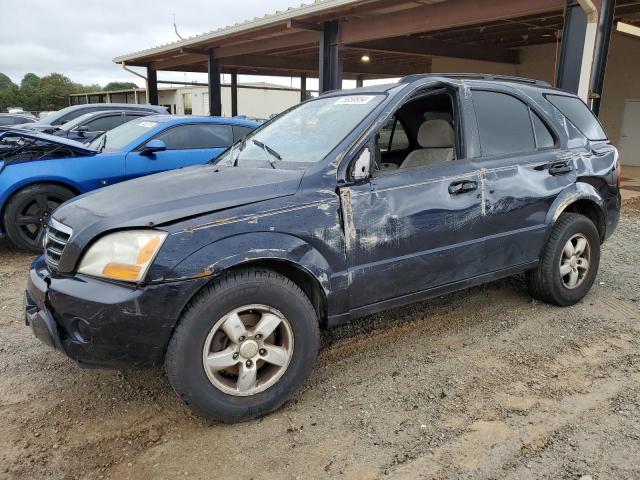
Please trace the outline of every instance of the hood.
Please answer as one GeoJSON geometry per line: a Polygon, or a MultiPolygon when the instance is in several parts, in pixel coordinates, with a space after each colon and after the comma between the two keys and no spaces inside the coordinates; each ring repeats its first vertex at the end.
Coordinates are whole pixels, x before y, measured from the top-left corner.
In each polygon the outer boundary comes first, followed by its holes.
{"type": "MultiPolygon", "coordinates": [[[[225,209],[294,194],[298,190],[304,171],[300,171],[253,168],[225,167],[213,165],[200,165],[148,176],[106,187],[77,197],[60,206],[52,217],[74,230],[67,249],[80,251],[96,236],[106,231],[123,228],[156,226],[225,209]]],[[[61,262],[60,269],[66,266],[61,262]]]]}
{"type": "Polygon", "coordinates": [[[2,128],[0,131],[0,152],[5,153],[15,148],[7,144],[5,139],[9,137],[26,139],[39,141],[38,148],[39,152],[44,148],[54,148],[59,146],[63,146],[72,150],[77,153],[84,155],[89,155],[98,154],[97,150],[89,147],[82,143],[62,137],[21,128],[2,128]]]}

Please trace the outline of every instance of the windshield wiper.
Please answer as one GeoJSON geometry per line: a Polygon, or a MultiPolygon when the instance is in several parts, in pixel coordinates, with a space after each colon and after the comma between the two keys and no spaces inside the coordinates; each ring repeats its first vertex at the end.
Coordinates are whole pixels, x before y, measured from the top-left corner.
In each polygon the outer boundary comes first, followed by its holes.
{"type": "MultiPolygon", "coordinates": [[[[282,158],[280,154],[276,151],[262,142],[255,139],[252,139],[253,143],[262,148],[265,152],[270,154],[274,157],[280,161],[282,161],[282,158]]],[[[275,169],[275,162],[268,160],[272,168],[275,169]]]]}
{"type": "Polygon", "coordinates": [[[97,148],[98,152],[98,153],[102,153],[106,146],[107,135],[105,134],[103,134],[102,138],[99,143],[97,148]]]}
{"type": "MultiPolygon", "coordinates": [[[[244,149],[246,142],[246,135],[245,137],[234,145],[233,149],[237,147],[239,147],[236,157],[233,162],[233,167],[237,167],[240,155],[240,152],[244,149]]],[[[233,151],[233,150],[232,149],[231,155],[232,157],[233,151]]]]}

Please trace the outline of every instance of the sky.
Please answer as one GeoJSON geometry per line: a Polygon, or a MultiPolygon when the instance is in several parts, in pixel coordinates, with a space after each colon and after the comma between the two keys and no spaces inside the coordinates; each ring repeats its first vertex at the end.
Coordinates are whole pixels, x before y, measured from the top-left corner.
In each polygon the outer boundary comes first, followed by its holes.
{"type": "MultiPolygon", "coordinates": [[[[127,72],[112,62],[113,57],[178,40],[173,27],[174,17],[180,34],[184,38],[198,34],[301,4],[300,0],[114,0],[105,1],[89,0],[78,2],[67,0],[0,0],[0,71],[18,83],[28,71],[41,76],[54,72],[62,73],[78,83],[104,85],[111,81],[132,81],[144,87],[143,80],[127,72]]],[[[159,72],[158,80],[193,81],[207,82],[204,74],[173,72],[159,72]]],[[[299,86],[297,79],[284,78],[242,77],[238,81],[265,80],[286,85],[299,86]]],[[[309,81],[309,88],[317,88],[317,82],[309,81]]]]}

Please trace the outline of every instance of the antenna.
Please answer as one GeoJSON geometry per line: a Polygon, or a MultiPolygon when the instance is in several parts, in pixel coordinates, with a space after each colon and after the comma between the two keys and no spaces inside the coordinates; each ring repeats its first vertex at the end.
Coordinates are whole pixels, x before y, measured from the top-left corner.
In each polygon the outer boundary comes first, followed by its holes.
{"type": "Polygon", "coordinates": [[[176,17],[174,12],[173,17],[173,22],[174,30],[176,34],[180,40],[183,40],[183,37],[179,34],[176,23],[176,17]]]}

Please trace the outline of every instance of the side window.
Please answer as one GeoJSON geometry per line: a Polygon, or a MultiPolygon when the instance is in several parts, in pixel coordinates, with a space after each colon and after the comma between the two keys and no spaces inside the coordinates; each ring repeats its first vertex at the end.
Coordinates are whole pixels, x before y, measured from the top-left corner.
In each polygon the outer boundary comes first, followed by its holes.
{"type": "Polygon", "coordinates": [[[110,130],[114,128],[122,123],[122,116],[119,114],[103,117],[101,117],[87,123],[88,130],[93,132],[100,131],[106,131],[110,130]]]}
{"type": "Polygon", "coordinates": [[[509,154],[535,150],[535,140],[528,106],[514,97],[503,93],[475,90],[473,94],[473,103],[475,108],[480,138],[481,147],[483,156],[509,154]]]}
{"type": "Polygon", "coordinates": [[[184,125],[171,128],[159,134],[154,138],[164,141],[168,150],[189,149],[217,148],[230,146],[233,142],[233,134],[230,126],[224,125],[190,124],[192,125],[184,125]]]}
{"type": "Polygon", "coordinates": [[[593,113],[582,100],[577,97],[562,95],[552,95],[550,94],[545,96],[549,102],[557,109],[579,130],[590,140],[606,140],[607,136],[599,122],[593,113]]]}
{"type": "Polygon", "coordinates": [[[546,125],[544,123],[534,111],[531,111],[531,116],[534,128],[535,135],[537,148],[551,148],[555,146],[555,141],[553,136],[546,125]]]}
{"type": "Polygon", "coordinates": [[[247,136],[247,135],[253,131],[253,128],[249,127],[241,126],[233,126],[233,141],[235,142],[242,139],[247,136]]]}
{"type": "Polygon", "coordinates": [[[402,123],[394,116],[388,121],[380,131],[380,137],[378,142],[381,152],[390,152],[402,150],[406,150],[410,145],[408,137],[402,123]]]}

